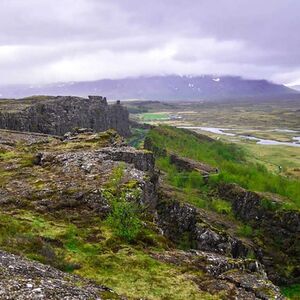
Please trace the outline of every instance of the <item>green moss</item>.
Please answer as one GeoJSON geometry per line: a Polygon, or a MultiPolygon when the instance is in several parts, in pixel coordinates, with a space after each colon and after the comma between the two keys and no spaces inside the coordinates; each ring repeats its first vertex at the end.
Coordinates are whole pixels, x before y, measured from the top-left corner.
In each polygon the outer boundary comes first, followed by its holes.
{"type": "Polygon", "coordinates": [[[13,151],[3,151],[5,152],[0,152],[0,160],[5,161],[13,159],[18,157],[17,153],[13,151]]]}
{"type": "Polygon", "coordinates": [[[83,268],[75,272],[95,280],[101,283],[114,288],[119,294],[125,294],[131,298],[164,299],[218,299],[218,296],[213,297],[207,293],[199,291],[197,286],[191,281],[186,278],[185,274],[185,270],[179,267],[175,267],[155,260],[142,252],[127,247],[121,249],[116,253],[107,254],[96,257],[92,259],[97,271],[92,270],[89,268],[83,268]]]}
{"type": "Polygon", "coordinates": [[[0,187],[5,187],[6,185],[16,174],[15,170],[1,170],[0,168],[0,187]]]}
{"type": "Polygon", "coordinates": [[[24,255],[29,258],[37,260],[43,263],[50,264],[65,271],[74,272],[82,276],[95,280],[100,284],[107,285],[119,293],[134,298],[161,299],[219,299],[199,290],[198,287],[188,278],[189,270],[164,263],[159,262],[149,256],[148,251],[160,251],[166,242],[159,237],[150,227],[139,236],[134,244],[129,244],[115,237],[112,229],[96,217],[89,220],[89,227],[84,224],[80,227],[62,220],[49,219],[29,212],[20,210],[12,215],[0,213],[0,247],[11,252],[24,255]],[[88,240],[92,239],[91,235],[102,236],[94,242],[88,240]]]}
{"type": "Polygon", "coordinates": [[[268,210],[274,211],[278,210],[281,206],[279,203],[272,201],[269,199],[268,199],[265,198],[260,201],[261,206],[268,210]]]}
{"type": "Polygon", "coordinates": [[[123,184],[123,188],[130,190],[131,189],[135,189],[137,187],[138,183],[139,182],[135,180],[131,180],[123,184]]]}
{"type": "Polygon", "coordinates": [[[245,237],[252,237],[253,235],[253,230],[251,226],[249,225],[245,225],[247,224],[243,225],[238,228],[238,232],[237,232],[240,236],[245,237]]]}
{"type": "Polygon", "coordinates": [[[285,297],[286,296],[288,299],[295,300],[299,300],[300,298],[300,284],[292,284],[294,285],[286,286],[281,288],[281,291],[285,297]]]}
{"type": "Polygon", "coordinates": [[[232,209],[230,202],[224,200],[218,199],[213,199],[211,203],[211,205],[212,209],[218,213],[223,214],[230,214],[232,209]]]}
{"type": "Polygon", "coordinates": [[[108,180],[107,181],[105,186],[107,190],[111,193],[115,195],[120,194],[122,186],[124,174],[125,167],[125,163],[120,163],[117,167],[113,169],[108,180]]]}

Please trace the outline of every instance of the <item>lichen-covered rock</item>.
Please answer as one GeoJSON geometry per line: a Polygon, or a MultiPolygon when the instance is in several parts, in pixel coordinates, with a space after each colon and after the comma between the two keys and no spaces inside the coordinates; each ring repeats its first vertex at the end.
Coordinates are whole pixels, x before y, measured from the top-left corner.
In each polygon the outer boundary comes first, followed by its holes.
{"type": "Polygon", "coordinates": [[[188,158],[183,157],[179,157],[179,156],[175,154],[171,154],[170,157],[170,163],[175,165],[179,170],[184,171],[197,171],[201,173],[203,175],[207,175],[211,173],[217,173],[218,169],[207,164],[202,163],[188,158]]]}
{"type": "Polygon", "coordinates": [[[106,154],[108,159],[115,161],[123,161],[127,163],[132,164],[138,169],[142,171],[148,171],[153,172],[154,170],[155,163],[153,154],[144,150],[138,150],[132,147],[117,147],[119,148],[107,147],[109,148],[104,148],[100,149],[101,153],[106,154]]]}
{"type": "Polygon", "coordinates": [[[158,218],[158,223],[165,235],[178,244],[184,243],[186,247],[219,253],[235,257],[245,257],[250,250],[251,249],[240,240],[230,236],[226,232],[218,230],[207,223],[205,221],[198,212],[197,208],[193,206],[173,199],[169,199],[164,196],[163,199],[160,199],[157,206],[158,218]]]}
{"type": "Polygon", "coordinates": [[[271,279],[275,282],[283,284],[300,280],[300,212],[287,210],[280,207],[280,202],[276,199],[272,199],[271,195],[266,196],[261,194],[246,190],[235,184],[223,184],[219,186],[219,195],[232,203],[232,209],[237,218],[249,224],[253,227],[263,232],[262,240],[257,246],[257,256],[265,266],[271,279]]]}
{"type": "Polygon", "coordinates": [[[272,299],[285,299],[280,293],[279,287],[277,287],[270,281],[266,277],[262,277],[255,274],[243,271],[241,272],[235,270],[229,271],[222,274],[219,278],[230,282],[244,290],[249,292],[253,294],[253,296],[257,299],[267,300],[272,299]]]}
{"type": "Polygon", "coordinates": [[[80,277],[64,273],[54,268],[32,261],[27,260],[15,255],[0,251],[0,298],[10,300],[33,300],[37,299],[54,300],[90,300],[113,299],[123,299],[110,289],[104,286],[98,285],[91,281],[80,278],[80,277]]]}
{"type": "Polygon", "coordinates": [[[151,254],[158,260],[179,265],[187,269],[204,272],[200,277],[195,276],[193,279],[200,289],[207,291],[213,294],[222,293],[222,299],[241,299],[250,300],[254,299],[273,300],[277,299],[278,300],[284,299],[280,292],[279,288],[274,285],[267,277],[261,264],[254,260],[250,259],[232,259],[222,255],[200,251],[190,251],[186,252],[182,251],[171,251],[158,254],[151,254]]]}
{"type": "MultiPolygon", "coordinates": [[[[65,96],[49,97],[42,97],[28,98],[20,100],[14,100],[18,102],[17,108],[12,104],[14,110],[8,108],[4,109],[0,112],[0,128],[22,131],[38,132],[56,135],[62,135],[76,127],[92,128],[96,131],[104,131],[111,128],[116,130],[120,135],[125,136],[130,135],[128,112],[129,111],[118,103],[113,105],[108,105],[105,98],[98,96],[91,96],[87,99],[78,97],[65,96]]],[[[11,102],[13,100],[7,100],[11,102]]]]}
{"type": "Polygon", "coordinates": [[[276,200],[269,197],[266,199],[260,194],[244,189],[235,184],[223,184],[219,186],[219,195],[232,202],[232,206],[233,210],[238,217],[245,221],[254,221],[258,225],[262,223],[265,225],[276,226],[279,231],[285,230],[285,234],[300,234],[300,214],[296,211],[276,210],[281,205],[276,200]]]}
{"type": "MultiPolygon", "coordinates": [[[[39,153],[39,165],[44,166],[61,166],[62,170],[69,178],[74,176],[74,182],[79,178],[96,178],[103,173],[102,178],[108,177],[109,173],[123,161],[126,165],[124,172],[124,177],[128,181],[136,181],[142,192],[140,202],[142,204],[152,211],[155,209],[157,200],[157,175],[154,170],[154,159],[152,153],[130,147],[108,147],[96,150],[57,153],[47,152],[43,153],[39,153]]],[[[92,198],[90,193],[84,193],[80,196],[67,203],[63,196],[63,202],[59,201],[59,208],[64,202],[67,206],[71,203],[73,205],[81,205],[86,203],[87,195],[90,199],[95,199],[93,207],[100,211],[106,211],[107,204],[99,194],[98,199],[95,191],[92,198]]],[[[97,187],[93,185],[95,189],[97,187]]],[[[67,197],[70,199],[70,195],[67,197]]]]}
{"type": "MultiPolygon", "coordinates": [[[[110,204],[103,191],[113,184],[113,171],[122,168],[122,179],[119,184],[130,190],[139,192],[136,201],[153,212],[156,206],[157,193],[156,188],[158,178],[154,168],[154,157],[149,151],[139,150],[124,145],[124,140],[114,131],[99,133],[81,129],[67,135],[64,140],[54,139],[41,144],[39,139],[32,147],[36,149],[40,146],[43,151],[39,151],[35,154],[30,154],[30,167],[22,170],[16,162],[10,167],[23,173],[0,188],[0,195],[6,195],[0,198],[0,202],[4,205],[17,207],[28,206],[40,212],[49,213],[59,213],[67,210],[72,211],[76,210],[89,213],[95,213],[104,218],[110,212],[110,204]]],[[[4,168],[9,168],[9,162],[4,168]]],[[[19,140],[19,133],[15,136],[19,140]]],[[[20,156],[25,154],[20,152],[20,156]]],[[[32,134],[29,134],[30,140],[32,134]]]]}

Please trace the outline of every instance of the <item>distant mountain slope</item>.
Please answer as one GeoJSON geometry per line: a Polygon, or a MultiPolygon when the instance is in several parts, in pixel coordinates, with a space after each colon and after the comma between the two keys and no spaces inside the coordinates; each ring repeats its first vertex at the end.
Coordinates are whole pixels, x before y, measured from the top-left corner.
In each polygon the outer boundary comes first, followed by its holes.
{"type": "Polygon", "coordinates": [[[290,87],[295,90],[300,91],[300,85],[295,85],[293,86],[290,87]]]}
{"type": "Polygon", "coordinates": [[[265,96],[284,95],[295,93],[295,91],[287,87],[269,82],[265,80],[247,80],[240,77],[227,76],[219,77],[215,77],[206,75],[197,77],[187,76],[163,76],[143,77],[119,79],[113,80],[107,79],[95,81],[62,83],[34,86],[21,85],[0,87],[0,91],[1,97],[14,97],[18,98],[33,95],[67,95],[86,96],[91,94],[104,95],[110,99],[135,99],[158,100],[197,100],[218,99],[265,96]]]}

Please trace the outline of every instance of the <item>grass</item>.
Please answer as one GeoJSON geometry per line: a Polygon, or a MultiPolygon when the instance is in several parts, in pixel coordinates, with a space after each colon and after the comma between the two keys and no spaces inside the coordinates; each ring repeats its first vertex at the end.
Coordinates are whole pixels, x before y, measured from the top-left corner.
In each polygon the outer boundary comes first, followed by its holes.
{"type": "Polygon", "coordinates": [[[175,187],[180,189],[185,196],[185,201],[189,202],[199,208],[209,209],[223,215],[230,215],[232,210],[231,204],[227,201],[214,197],[208,195],[211,191],[211,187],[207,185],[204,181],[202,176],[197,172],[179,172],[174,165],[170,164],[168,157],[158,157],[156,160],[156,164],[158,168],[164,171],[167,175],[167,179],[170,184],[175,187]]]}
{"type": "Polygon", "coordinates": [[[241,146],[244,148],[248,155],[249,159],[255,162],[263,163],[269,171],[273,173],[277,173],[281,172],[281,174],[292,178],[300,179],[300,149],[296,147],[289,147],[279,146],[273,147],[261,145],[252,144],[248,143],[241,143],[241,146]],[[283,170],[279,171],[279,166],[281,166],[283,170]]]}
{"type": "MultiPolygon", "coordinates": [[[[154,300],[163,299],[218,299],[218,296],[212,296],[208,293],[201,291],[191,278],[191,275],[187,269],[171,264],[160,262],[152,258],[149,253],[160,252],[170,248],[170,243],[162,236],[157,233],[156,228],[151,222],[144,218],[139,227],[138,233],[134,240],[122,238],[107,221],[93,214],[83,218],[81,213],[63,214],[54,216],[14,208],[14,210],[0,211],[0,249],[48,264],[67,272],[72,272],[87,278],[93,279],[98,283],[108,286],[120,294],[125,295],[128,299],[145,298],[154,300]]],[[[124,172],[124,165],[120,163],[112,172],[104,188],[107,197],[111,200],[128,194],[133,195],[136,188],[135,182],[124,182],[123,178],[124,172]]],[[[30,166],[20,166],[21,152],[16,155],[5,155],[5,163],[18,162],[18,177],[27,170],[30,174],[38,171],[30,166]]],[[[34,177],[34,187],[43,188],[46,178],[34,177]]],[[[12,175],[9,171],[3,180],[9,179],[12,175]]],[[[28,179],[22,177],[24,182],[28,179]]]]}
{"type": "Polygon", "coordinates": [[[295,300],[299,300],[300,298],[300,284],[295,284],[285,287],[282,288],[281,291],[285,297],[286,296],[288,299],[295,300]]]}
{"type": "Polygon", "coordinates": [[[164,299],[216,299],[219,297],[214,297],[204,292],[200,292],[195,284],[191,281],[187,280],[185,271],[179,267],[175,267],[157,261],[140,251],[136,251],[128,247],[124,247],[116,253],[107,253],[109,254],[93,257],[91,264],[95,265],[96,269],[96,273],[91,269],[87,268],[80,271],[80,274],[100,281],[108,286],[113,287],[119,293],[126,291],[126,295],[131,298],[164,299]]]}
{"type": "Polygon", "coordinates": [[[18,210],[13,214],[0,213],[0,245],[1,249],[18,254],[22,254],[30,258],[59,268],[64,271],[73,272],[84,277],[92,279],[99,283],[110,287],[120,294],[126,295],[129,299],[144,298],[156,300],[161,299],[220,299],[205,292],[201,292],[193,281],[189,279],[189,269],[157,261],[148,254],[149,251],[160,251],[165,248],[164,240],[154,232],[148,229],[133,243],[128,243],[116,237],[110,227],[97,217],[94,217],[80,225],[61,220],[57,220],[48,216],[47,218],[27,211],[18,210]]]}
{"type": "Polygon", "coordinates": [[[243,224],[245,225],[240,226],[238,230],[238,234],[243,237],[252,237],[253,235],[253,230],[251,226],[249,225],[243,224]]]}
{"type": "Polygon", "coordinates": [[[146,135],[148,131],[148,129],[144,129],[132,128],[131,130],[132,134],[127,140],[128,145],[129,145],[136,148],[142,148],[143,142],[146,135]]]}
{"type": "MultiPolygon", "coordinates": [[[[300,183],[298,180],[287,178],[269,171],[264,165],[252,162],[248,157],[246,151],[241,147],[235,144],[226,143],[219,141],[210,141],[200,138],[185,130],[167,126],[160,126],[150,131],[148,136],[156,146],[161,149],[165,149],[169,152],[175,152],[182,156],[191,158],[195,160],[204,162],[219,168],[221,172],[219,176],[212,177],[211,182],[234,182],[249,190],[274,193],[287,198],[287,200],[283,205],[288,208],[300,209],[300,183]]],[[[186,184],[187,179],[182,178],[175,173],[171,180],[178,187],[186,184]]],[[[168,161],[162,162],[159,163],[162,168],[167,165],[168,161]]],[[[202,181],[198,178],[196,181],[200,186],[202,181]]],[[[193,185],[192,180],[188,181],[193,185]]]]}
{"type": "Polygon", "coordinates": [[[229,202],[219,199],[213,199],[211,205],[213,210],[220,214],[230,214],[232,209],[231,204],[229,202]]]}
{"type": "Polygon", "coordinates": [[[168,120],[169,118],[169,114],[165,113],[144,113],[139,115],[140,119],[144,121],[153,121],[160,120],[160,121],[164,120],[168,120]]]}

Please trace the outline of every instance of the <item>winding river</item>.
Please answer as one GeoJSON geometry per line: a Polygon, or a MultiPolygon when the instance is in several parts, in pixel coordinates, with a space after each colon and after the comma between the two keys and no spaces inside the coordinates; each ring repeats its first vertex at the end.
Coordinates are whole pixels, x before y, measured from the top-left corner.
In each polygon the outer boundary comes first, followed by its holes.
{"type": "MultiPolygon", "coordinates": [[[[282,142],[274,140],[271,140],[259,138],[252,136],[241,135],[233,133],[227,132],[228,131],[233,130],[231,129],[222,128],[214,127],[210,127],[190,126],[182,126],[179,128],[183,128],[193,130],[200,130],[209,132],[221,135],[232,136],[238,137],[243,139],[256,141],[257,144],[264,145],[282,145],[287,146],[300,147],[300,136],[294,136],[292,142],[282,142]]],[[[273,131],[284,132],[289,132],[298,133],[300,132],[292,130],[284,129],[277,129],[273,131]]]]}

